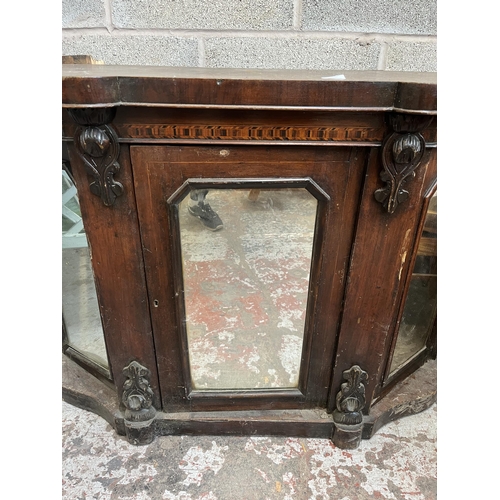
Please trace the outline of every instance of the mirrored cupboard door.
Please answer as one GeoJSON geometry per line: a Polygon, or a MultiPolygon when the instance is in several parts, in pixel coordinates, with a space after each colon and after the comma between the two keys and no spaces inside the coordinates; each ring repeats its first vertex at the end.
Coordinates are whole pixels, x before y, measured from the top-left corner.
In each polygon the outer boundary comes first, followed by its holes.
{"type": "Polygon", "coordinates": [[[131,155],[163,407],[172,410],[250,409],[315,407],[326,404],[347,269],[366,157],[362,149],[341,147],[319,148],[270,146],[169,146],[131,146],[131,155]]]}

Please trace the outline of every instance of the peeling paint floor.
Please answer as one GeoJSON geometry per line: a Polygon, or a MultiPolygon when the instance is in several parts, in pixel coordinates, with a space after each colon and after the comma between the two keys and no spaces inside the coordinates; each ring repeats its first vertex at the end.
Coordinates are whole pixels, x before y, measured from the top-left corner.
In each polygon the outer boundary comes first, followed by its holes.
{"type": "Polygon", "coordinates": [[[385,426],[370,440],[363,440],[359,449],[347,451],[336,448],[329,440],[300,438],[200,436],[162,436],[148,446],[138,447],[129,444],[124,437],[118,436],[107,422],[99,416],[63,402],[63,499],[178,500],[332,500],[388,499],[395,500],[432,500],[437,498],[436,405],[419,414],[401,419],[385,426]]]}

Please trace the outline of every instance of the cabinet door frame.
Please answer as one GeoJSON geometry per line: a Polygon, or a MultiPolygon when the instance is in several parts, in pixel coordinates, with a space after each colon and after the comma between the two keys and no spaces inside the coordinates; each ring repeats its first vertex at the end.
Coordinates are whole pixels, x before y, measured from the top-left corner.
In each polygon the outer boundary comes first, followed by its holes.
{"type": "Polygon", "coordinates": [[[397,383],[408,376],[414,371],[422,365],[430,358],[435,357],[436,332],[437,328],[436,324],[437,320],[436,315],[433,319],[428,329],[424,346],[410,357],[398,367],[391,371],[391,366],[398,336],[403,313],[407,299],[413,271],[418,253],[419,244],[421,239],[428,209],[431,199],[437,191],[437,179],[435,179],[425,193],[422,199],[422,204],[419,222],[416,231],[416,236],[405,278],[404,287],[392,331],[392,340],[389,353],[382,380],[379,398],[384,395],[397,383]]]}
{"type": "Polygon", "coordinates": [[[345,281],[366,160],[366,150],[349,147],[330,148],[255,146],[245,145],[223,146],[225,152],[230,150],[237,168],[231,166],[231,160],[219,155],[220,146],[175,145],[149,146],[131,146],[131,155],[146,269],[146,273],[163,407],[167,411],[188,411],[294,409],[326,406],[344,293],[345,281]],[[246,188],[258,187],[264,184],[306,186],[317,184],[326,195],[318,203],[315,240],[311,264],[308,304],[299,383],[297,389],[208,390],[193,391],[190,386],[189,370],[186,364],[186,342],[181,325],[184,319],[181,298],[178,288],[180,271],[178,225],[167,201],[175,200],[175,193],[186,188],[186,182],[214,188],[214,180],[220,188],[244,180],[246,188]],[[183,154],[192,159],[182,161],[183,154]],[[246,152],[251,159],[244,160],[246,152]]]}
{"type": "MultiPolygon", "coordinates": [[[[324,219],[327,208],[327,203],[331,201],[330,196],[310,178],[221,178],[187,179],[172,195],[167,201],[170,214],[172,245],[173,252],[172,263],[175,285],[175,292],[177,315],[181,337],[182,352],[189,352],[186,323],[182,318],[186,318],[183,269],[180,243],[181,239],[178,204],[185,198],[191,189],[227,189],[250,190],[254,189],[263,190],[270,189],[305,188],[317,201],[311,260],[310,275],[315,276],[320,272],[317,268],[320,264],[318,257],[322,252],[322,234],[318,229],[324,219]]],[[[304,401],[306,392],[308,368],[310,362],[311,348],[311,337],[314,326],[314,320],[313,316],[317,305],[317,298],[314,294],[308,293],[302,350],[297,388],[271,389],[250,389],[263,399],[271,399],[277,396],[289,400],[304,401]]],[[[195,390],[193,386],[188,357],[182,355],[183,376],[186,386],[186,397],[194,401],[203,400],[209,397],[222,401],[227,400],[227,393],[231,392],[231,399],[238,398],[247,399],[248,390],[195,390]]]]}
{"type": "Polygon", "coordinates": [[[339,336],[335,367],[332,371],[331,391],[327,411],[334,411],[336,394],[343,382],[343,372],[354,365],[358,365],[369,374],[366,383],[364,412],[368,414],[371,408],[392,386],[384,387],[384,377],[395,328],[395,317],[401,305],[405,280],[410,269],[410,257],[413,251],[424,198],[436,180],[436,149],[426,148],[422,161],[411,180],[411,188],[408,199],[393,213],[385,212],[373,194],[383,184],[379,175],[381,168],[379,151],[372,149],[368,163],[367,175],[364,185],[349,271],[349,276],[344,304],[344,311],[339,336]],[[376,262],[369,258],[375,251],[377,256],[376,262]]]}

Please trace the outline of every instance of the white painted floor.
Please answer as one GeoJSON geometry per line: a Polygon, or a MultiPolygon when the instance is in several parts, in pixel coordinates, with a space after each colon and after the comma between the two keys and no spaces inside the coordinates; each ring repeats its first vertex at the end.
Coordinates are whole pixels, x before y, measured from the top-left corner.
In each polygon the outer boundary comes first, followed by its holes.
{"type": "Polygon", "coordinates": [[[104,419],[63,402],[63,499],[68,500],[78,499],[121,500],[257,500],[277,499],[292,500],[368,500],[377,499],[406,500],[433,500],[437,498],[436,405],[419,414],[393,422],[384,427],[370,440],[362,441],[360,449],[347,451],[335,448],[330,440],[316,439],[264,437],[172,436],[159,437],[150,445],[139,447],[131,445],[123,437],[117,436],[104,419]]]}

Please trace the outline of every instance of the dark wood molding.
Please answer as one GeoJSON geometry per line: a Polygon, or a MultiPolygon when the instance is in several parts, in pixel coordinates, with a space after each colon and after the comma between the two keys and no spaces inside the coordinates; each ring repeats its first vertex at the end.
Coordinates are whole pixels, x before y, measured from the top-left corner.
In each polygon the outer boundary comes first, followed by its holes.
{"type": "Polygon", "coordinates": [[[87,172],[93,179],[89,186],[91,192],[102,199],[105,206],[113,206],[116,197],[123,195],[123,185],[113,178],[120,170],[118,159],[120,152],[120,147],[117,134],[110,124],[116,113],[116,108],[92,108],[90,109],[69,109],[69,114],[78,125],[74,138],[74,143],[79,154],[84,162],[87,172]]]}
{"type": "Polygon", "coordinates": [[[206,108],[210,106],[255,109],[291,109],[295,110],[321,108],[369,111],[387,111],[398,110],[409,113],[437,114],[436,73],[373,71],[344,71],[345,80],[329,80],[330,70],[268,70],[204,68],[165,68],[159,67],[88,65],[69,64],[63,66],[63,107],[89,107],[145,105],[206,108]]]}
{"type": "Polygon", "coordinates": [[[434,117],[392,113],[388,115],[388,123],[392,131],[384,140],[381,152],[381,159],[384,170],[380,174],[380,178],[387,185],[375,191],[374,195],[376,200],[382,204],[388,213],[392,214],[400,204],[408,199],[409,193],[404,187],[405,183],[414,173],[415,169],[419,166],[424,155],[426,144],[421,132],[429,125],[434,117]]]}

